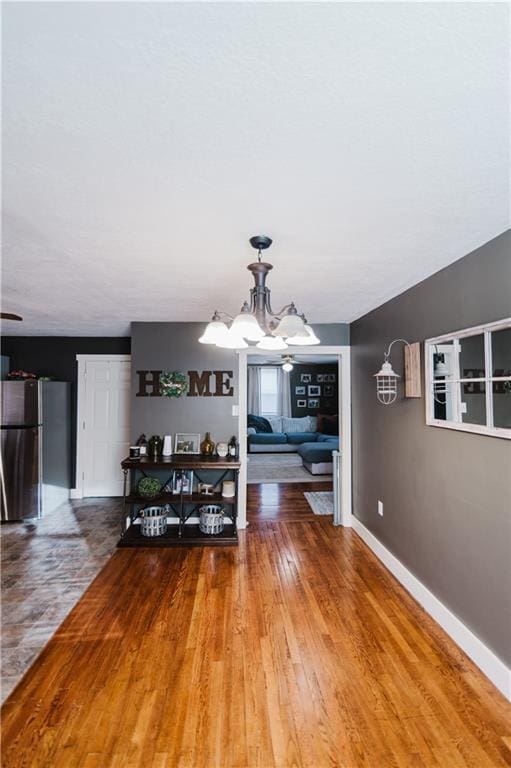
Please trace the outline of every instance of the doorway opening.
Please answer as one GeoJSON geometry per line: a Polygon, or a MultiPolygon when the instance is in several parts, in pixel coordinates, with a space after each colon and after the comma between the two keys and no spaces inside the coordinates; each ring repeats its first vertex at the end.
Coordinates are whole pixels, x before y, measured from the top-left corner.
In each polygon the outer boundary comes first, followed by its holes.
{"type": "Polygon", "coordinates": [[[239,379],[240,395],[239,424],[241,469],[240,476],[240,528],[245,526],[247,502],[253,516],[257,508],[259,518],[267,507],[269,516],[274,506],[277,517],[282,515],[282,509],[288,505],[291,516],[299,508],[316,515],[329,516],[334,524],[351,525],[351,469],[349,347],[306,347],[283,353],[269,353],[263,350],[251,349],[239,353],[239,379]]]}

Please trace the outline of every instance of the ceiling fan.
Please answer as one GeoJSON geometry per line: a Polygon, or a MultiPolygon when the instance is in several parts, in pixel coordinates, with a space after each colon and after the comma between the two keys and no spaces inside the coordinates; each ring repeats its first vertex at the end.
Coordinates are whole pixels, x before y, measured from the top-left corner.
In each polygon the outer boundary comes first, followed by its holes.
{"type": "Polygon", "coordinates": [[[12,313],[0,312],[0,319],[6,320],[10,320],[21,321],[24,319],[22,317],[16,314],[12,313]]]}

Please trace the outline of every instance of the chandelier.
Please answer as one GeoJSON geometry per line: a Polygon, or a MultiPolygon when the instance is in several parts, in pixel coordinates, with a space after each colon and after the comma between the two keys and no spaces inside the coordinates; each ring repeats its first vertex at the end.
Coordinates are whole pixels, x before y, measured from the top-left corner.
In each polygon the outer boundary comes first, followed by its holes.
{"type": "Polygon", "coordinates": [[[239,314],[234,317],[217,309],[198,342],[206,344],[213,344],[220,348],[239,349],[248,347],[247,341],[256,342],[256,348],[277,351],[286,349],[290,346],[306,346],[320,344],[319,340],[303,314],[299,314],[293,302],[284,306],[278,313],[273,311],[270,300],[270,290],[266,285],[266,278],[273,267],[270,263],[262,261],[262,251],[270,247],[272,241],[269,237],[261,235],[250,238],[250,245],[258,251],[258,260],[248,265],[247,269],[252,273],[255,285],[250,291],[250,300],[243,303],[239,314]]]}

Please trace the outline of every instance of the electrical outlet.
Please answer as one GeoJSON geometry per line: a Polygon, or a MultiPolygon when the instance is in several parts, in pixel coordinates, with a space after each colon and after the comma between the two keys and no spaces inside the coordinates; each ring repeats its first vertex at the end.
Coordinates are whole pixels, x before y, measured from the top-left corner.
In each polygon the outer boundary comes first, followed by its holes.
{"type": "Polygon", "coordinates": [[[383,502],[379,500],[378,501],[378,514],[382,517],[384,513],[383,508],[383,502]]]}

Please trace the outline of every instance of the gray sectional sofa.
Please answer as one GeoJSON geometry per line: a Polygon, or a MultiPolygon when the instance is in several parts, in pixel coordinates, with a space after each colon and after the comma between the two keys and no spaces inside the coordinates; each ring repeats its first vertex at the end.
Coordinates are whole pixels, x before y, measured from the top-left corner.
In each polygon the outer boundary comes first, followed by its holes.
{"type": "Polygon", "coordinates": [[[337,435],[328,435],[317,431],[317,417],[306,416],[301,418],[273,417],[267,417],[273,432],[258,432],[252,427],[248,427],[248,453],[283,453],[296,452],[301,456],[303,465],[312,475],[331,474],[332,470],[332,451],[339,449],[339,439],[337,435]]]}

